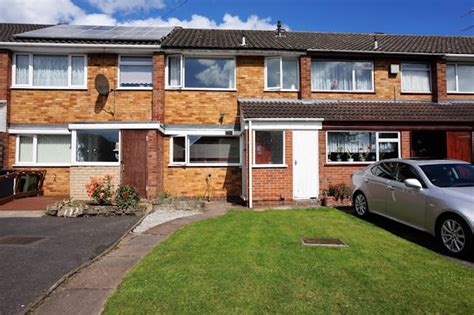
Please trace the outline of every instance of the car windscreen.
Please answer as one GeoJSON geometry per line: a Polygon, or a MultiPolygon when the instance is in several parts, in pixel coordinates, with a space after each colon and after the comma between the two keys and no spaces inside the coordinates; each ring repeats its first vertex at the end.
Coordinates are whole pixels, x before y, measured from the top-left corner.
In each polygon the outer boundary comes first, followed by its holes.
{"type": "Polygon", "coordinates": [[[442,164],[424,165],[420,167],[428,178],[431,183],[439,187],[465,187],[474,186],[474,165],[470,164],[456,164],[442,164]]]}

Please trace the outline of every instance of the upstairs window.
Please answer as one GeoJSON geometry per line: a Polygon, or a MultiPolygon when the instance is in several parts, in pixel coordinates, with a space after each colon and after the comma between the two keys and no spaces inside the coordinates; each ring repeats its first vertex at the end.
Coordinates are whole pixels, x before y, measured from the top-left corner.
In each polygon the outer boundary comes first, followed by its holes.
{"type": "Polygon", "coordinates": [[[359,61],[355,62],[349,61],[332,61],[312,60],[312,89],[318,91],[344,91],[367,92],[373,92],[373,62],[369,62],[359,61]]]}
{"type": "Polygon", "coordinates": [[[265,59],[265,89],[270,90],[280,90],[297,91],[299,88],[298,84],[299,80],[298,60],[295,58],[269,57],[265,59]]]}
{"type": "Polygon", "coordinates": [[[16,54],[14,57],[13,72],[13,87],[60,88],[87,88],[87,73],[86,56],[82,55],[48,55],[26,54],[16,54]]]}
{"type": "Polygon", "coordinates": [[[429,64],[423,63],[403,63],[402,66],[402,77],[401,75],[402,92],[415,92],[426,93],[431,91],[431,72],[429,64]]]}
{"type": "Polygon", "coordinates": [[[153,67],[152,56],[119,56],[119,87],[129,89],[147,89],[152,88],[152,77],[153,67]]]}
{"type": "Polygon", "coordinates": [[[192,57],[169,56],[167,60],[166,83],[168,88],[210,89],[224,90],[235,89],[235,58],[222,58],[192,57]]]}
{"type": "Polygon", "coordinates": [[[447,64],[447,86],[448,92],[455,93],[474,93],[474,65],[470,64],[447,64]]]}

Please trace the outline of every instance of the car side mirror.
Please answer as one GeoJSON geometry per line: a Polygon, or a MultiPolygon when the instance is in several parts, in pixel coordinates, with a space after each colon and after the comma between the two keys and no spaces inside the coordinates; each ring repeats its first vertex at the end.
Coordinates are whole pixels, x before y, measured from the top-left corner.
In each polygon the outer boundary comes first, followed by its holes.
{"type": "Polygon", "coordinates": [[[418,179],[413,178],[409,178],[404,181],[405,186],[409,187],[410,188],[418,189],[422,189],[422,185],[418,179]]]}

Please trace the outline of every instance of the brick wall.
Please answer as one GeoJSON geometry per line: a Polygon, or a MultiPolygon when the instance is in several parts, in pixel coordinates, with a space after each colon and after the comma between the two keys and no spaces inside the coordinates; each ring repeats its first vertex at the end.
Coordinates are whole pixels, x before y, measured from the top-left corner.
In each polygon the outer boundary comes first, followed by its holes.
{"type": "Polygon", "coordinates": [[[88,200],[89,198],[86,191],[86,186],[90,181],[91,177],[103,177],[106,175],[110,175],[114,177],[112,181],[115,190],[120,183],[120,166],[74,166],[70,168],[70,197],[79,200],[88,200]]]}
{"type": "Polygon", "coordinates": [[[0,132],[0,169],[2,169],[6,167],[8,163],[7,160],[8,140],[8,135],[5,133],[0,132]]]}
{"type": "Polygon", "coordinates": [[[46,176],[43,184],[44,196],[57,196],[68,197],[70,193],[70,168],[68,167],[23,167],[14,169],[21,170],[46,170],[46,176]]]}
{"type": "Polygon", "coordinates": [[[300,71],[300,98],[303,99],[310,99],[311,97],[311,57],[309,56],[301,56],[299,61],[300,71]]]}
{"type": "Polygon", "coordinates": [[[287,202],[293,199],[293,171],[292,138],[292,130],[285,130],[285,162],[288,167],[276,168],[252,168],[252,190],[253,202],[257,204],[260,203],[264,203],[270,201],[279,201],[281,196],[283,196],[287,202]]]}
{"type": "Polygon", "coordinates": [[[165,96],[165,55],[162,53],[155,53],[153,56],[153,88],[152,119],[162,121],[164,120],[165,96]]]}
{"type": "Polygon", "coordinates": [[[446,72],[447,68],[446,66],[446,62],[442,60],[438,60],[433,62],[431,66],[432,72],[432,81],[433,101],[438,102],[447,102],[447,91],[446,72]]]}
{"type": "Polygon", "coordinates": [[[164,165],[163,161],[164,147],[163,135],[159,131],[150,130],[147,135],[148,139],[147,144],[147,184],[148,188],[147,193],[147,198],[152,199],[156,198],[163,189],[163,169],[164,165]]]}
{"type": "Polygon", "coordinates": [[[105,75],[109,79],[111,88],[115,88],[117,83],[117,54],[88,54],[88,90],[48,90],[26,89],[13,89],[11,93],[11,123],[66,123],[78,121],[111,121],[115,120],[128,121],[146,121],[151,120],[152,91],[123,90],[112,92],[106,97],[100,96],[95,89],[94,82],[96,75],[100,73],[105,75]]]}
{"type": "Polygon", "coordinates": [[[163,164],[164,170],[164,191],[174,196],[197,197],[204,197],[210,192],[211,198],[239,197],[241,193],[241,169],[238,167],[197,167],[169,166],[169,138],[165,138],[163,142],[164,154],[163,164]],[[210,173],[211,175],[209,185],[206,179],[210,173]]]}

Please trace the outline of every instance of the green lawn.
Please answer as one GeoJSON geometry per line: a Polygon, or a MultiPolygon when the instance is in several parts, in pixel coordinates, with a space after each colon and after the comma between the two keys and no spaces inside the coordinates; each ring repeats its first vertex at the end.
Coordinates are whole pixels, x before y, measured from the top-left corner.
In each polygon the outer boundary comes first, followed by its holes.
{"type": "Polygon", "coordinates": [[[474,271],[359,219],[333,209],[250,212],[234,211],[216,219],[195,223],[180,230],[154,249],[127,277],[108,302],[105,309],[105,314],[164,313],[221,313],[374,313],[446,313],[474,314],[474,271]],[[343,249],[305,247],[301,245],[301,236],[326,236],[343,238],[350,247],[343,249]]]}

